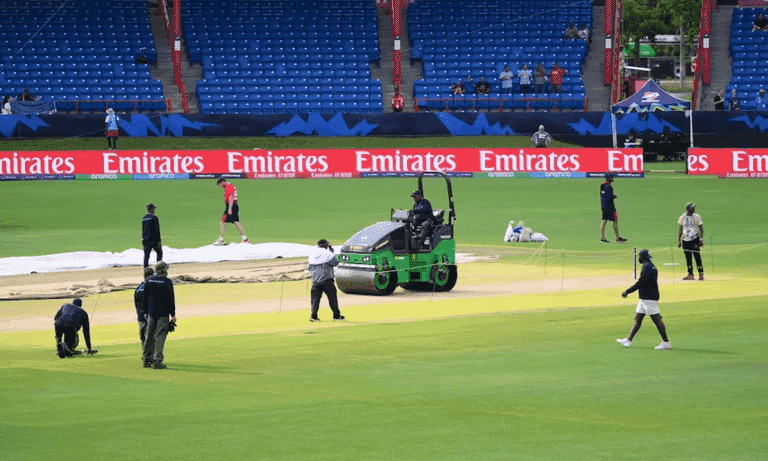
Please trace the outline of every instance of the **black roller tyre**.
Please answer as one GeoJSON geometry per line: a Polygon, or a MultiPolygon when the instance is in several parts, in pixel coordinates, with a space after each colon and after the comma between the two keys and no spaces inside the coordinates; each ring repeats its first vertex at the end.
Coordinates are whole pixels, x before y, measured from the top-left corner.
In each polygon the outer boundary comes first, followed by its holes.
{"type": "Polygon", "coordinates": [[[394,272],[385,272],[377,273],[374,278],[374,284],[380,295],[385,296],[391,295],[394,292],[398,285],[398,278],[397,273],[393,271],[394,272]]]}
{"type": "Polygon", "coordinates": [[[445,266],[436,266],[433,270],[433,278],[435,285],[435,291],[443,292],[447,292],[453,289],[456,284],[458,275],[457,274],[457,269],[455,265],[449,265],[445,266]]]}

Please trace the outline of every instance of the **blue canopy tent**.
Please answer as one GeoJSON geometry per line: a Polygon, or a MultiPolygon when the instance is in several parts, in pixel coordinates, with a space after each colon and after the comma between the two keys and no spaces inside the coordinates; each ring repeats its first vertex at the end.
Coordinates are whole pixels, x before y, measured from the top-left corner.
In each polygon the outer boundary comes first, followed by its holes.
{"type": "Polygon", "coordinates": [[[658,111],[686,111],[690,124],[690,146],[693,147],[693,133],[692,114],[690,111],[690,102],[676,97],[670,94],[663,89],[653,80],[648,80],[645,85],[632,96],[611,106],[613,141],[614,148],[617,146],[616,119],[616,114],[624,114],[632,112],[645,113],[652,113],[658,111]]]}

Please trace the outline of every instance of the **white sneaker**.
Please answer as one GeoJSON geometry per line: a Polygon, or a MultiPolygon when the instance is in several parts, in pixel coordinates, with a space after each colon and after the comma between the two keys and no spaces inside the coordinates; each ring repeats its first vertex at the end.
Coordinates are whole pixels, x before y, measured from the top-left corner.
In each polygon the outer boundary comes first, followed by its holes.
{"type": "Polygon", "coordinates": [[[243,236],[242,239],[242,243],[249,243],[249,239],[248,241],[247,237],[243,236]]]}
{"type": "Polygon", "coordinates": [[[660,345],[656,346],[655,349],[660,350],[670,350],[671,348],[671,344],[670,342],[666,342],[662,341],[660,345]]]}
{"type": "Polygon", "coordinates": [[[625,347],[628,348],[630,347],[632,342],[629,340],[625,338],[626,339],[616,339],[616,341],[625,347]]]}
{"type": "Polygon", "coordinates": [[[222,237],[218,239],[212,244],[216,246],[221,246],[226,245],[222,237]]]}

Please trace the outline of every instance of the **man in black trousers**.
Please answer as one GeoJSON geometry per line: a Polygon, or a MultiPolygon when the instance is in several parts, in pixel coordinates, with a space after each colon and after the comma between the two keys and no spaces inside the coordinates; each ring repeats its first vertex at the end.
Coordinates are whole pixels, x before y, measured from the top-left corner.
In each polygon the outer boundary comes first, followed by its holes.
{"type": "Polygon", "coordinates": [[[147,315],[147,323],[146,338],[143,345],[143,366],[147,368],[164,369],[168,367],[163,363],[164,357],[163,351],[165,342],[169,329],[169,323],[176,323],[175,310],[175,299],[172,281],[168,277],[168,264],[160,260],[155,266],[155,275],[148,277],[145,281],[143,297],[143,307],[147,315]]]}
{"type": "Polygon", "coordinates": [[[333,249],[326,239],[321,239],[317,241],[318,247],[308,256],[308,270],[311,276],[312,281],[311,296],[311,313],[310,322],[319,322],[318,313],[320,301],[323,293],[328,297],[334,320],[344,320],[345,316],[342,316],[338,307],[337,292],[334,281],[334,271],[333,267],[339,264],[338,258],[334,254],[333,249]]]}
{"type": "Polygon", "coordinates": [[[157,261],[161,261],[163,257],[159,220],[155,215],[155,206],[153,203],[149,203],[146,207],[147,213],[142,220],[142,239],[144,254],[143,268],[149,267],[149,257],[152,250],[156,252],[157,261]]]}
{"type": "Polygon", "coordinates": [[[144,279],[136,289],[134,295],[135,309],[136,309],[139,326],[140,339],[143,347],[146,338],[147,318],[147,313],[144,307],[144,299],[143,297],[146,284],[146,279],[154,274],[154,269],[150,267],[146,267],[144,270],[144,279]]]}
{"type": "Polygon", "coordinates": [[[82,328],[89,356],[98,352],[91,348],[91,344],[89,326],[89,318],[86,312],[82,308],[82,300],[78,298],[71,303],[64,304],[56,314],[54,318],[54,322],[58,356],[62,359],[68,357],[82,354],[76,350],[79,343],[79,338],[78,331],[82,328]]]}

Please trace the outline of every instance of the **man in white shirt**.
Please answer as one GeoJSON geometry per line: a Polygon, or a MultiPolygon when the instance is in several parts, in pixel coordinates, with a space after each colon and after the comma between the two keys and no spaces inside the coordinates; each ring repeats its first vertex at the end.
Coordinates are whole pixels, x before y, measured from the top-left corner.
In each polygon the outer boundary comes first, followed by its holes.
{"type": "Polygon", "coordinates": [[[509,66],[506,66],[501,74],[500,73],[499,79],[502,83],[502,93],[512,93],[512,84],[514,76],[510,70],[509,66]]]}
{"type": "Polygon", "coordinates": [[[704,280],[704,271],[700,252],[700,248],[704,246],[703,237],[703,223],[701,217],[695,213],[695,204],[688,202],[686,205],[686,213],[681,216],[678,221],[679,226],[678,235],[678,247],[682,247],[684,251],[688,270],[688,274],[683,280],[695,280],[693,273],[692,258],[695,258],[699,275],[699,280],[704,280]]]}

